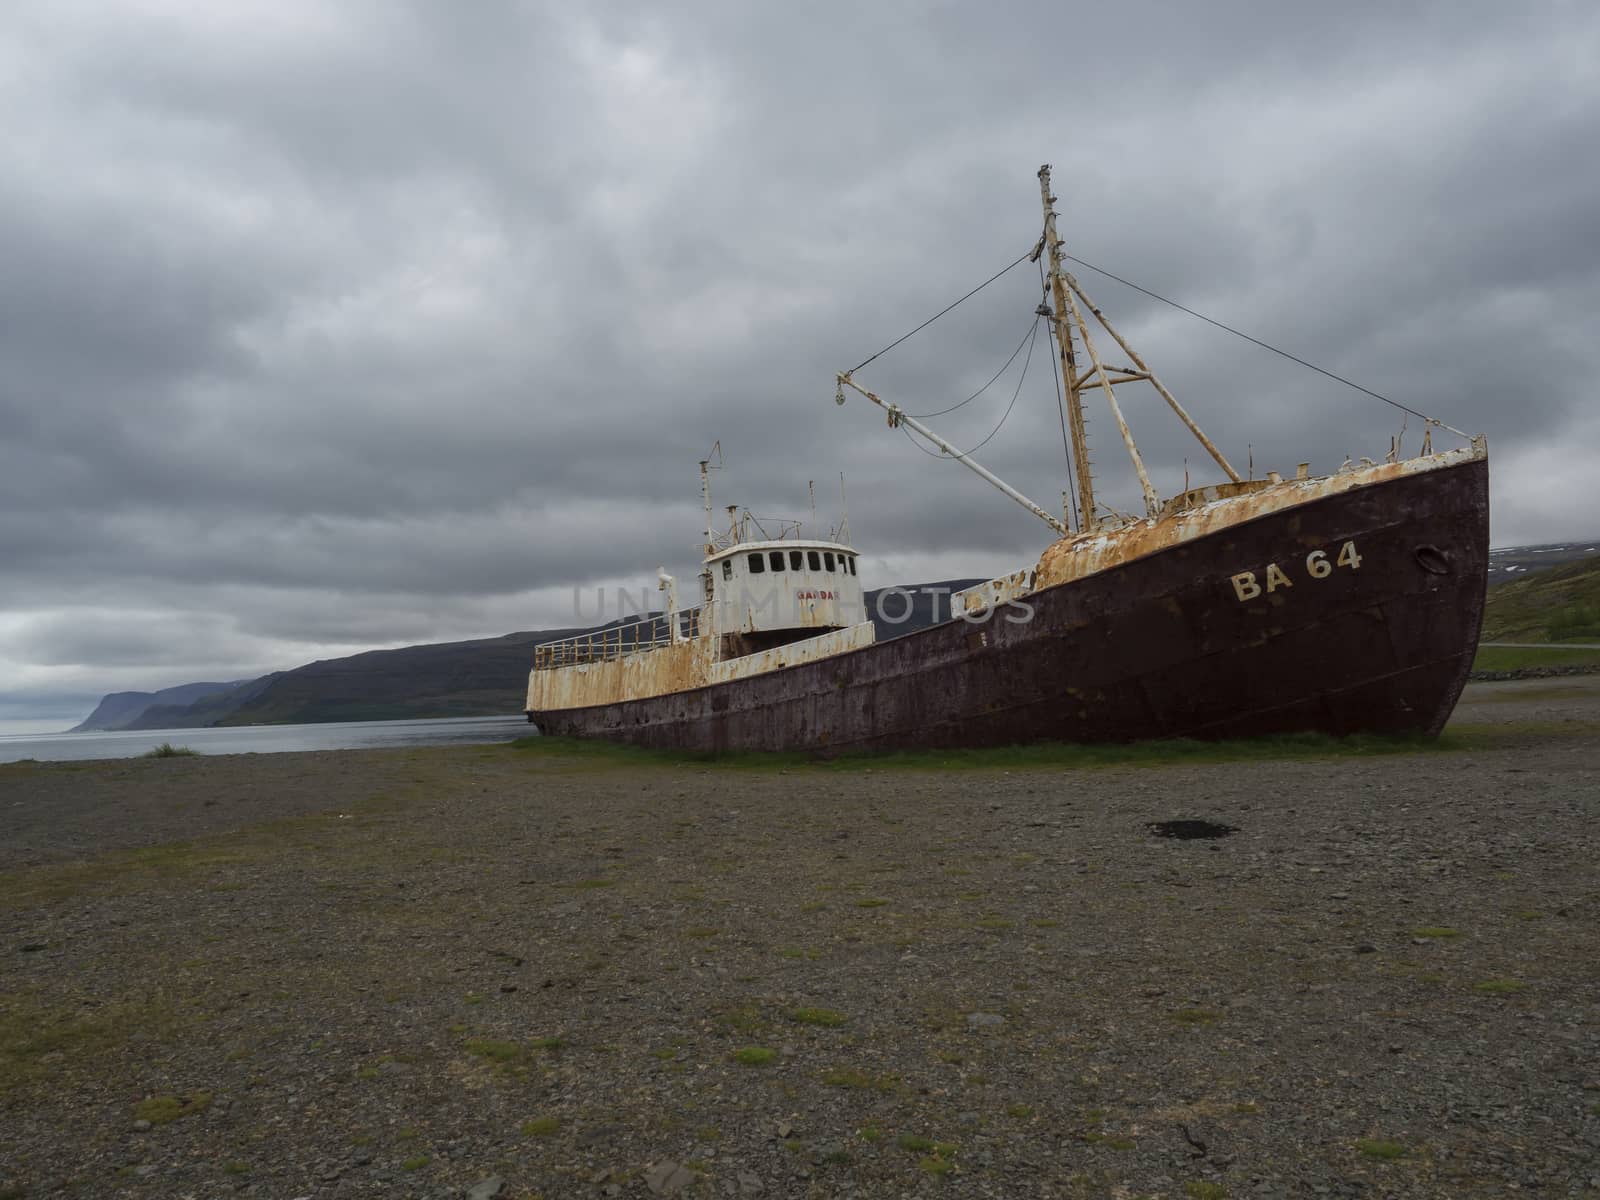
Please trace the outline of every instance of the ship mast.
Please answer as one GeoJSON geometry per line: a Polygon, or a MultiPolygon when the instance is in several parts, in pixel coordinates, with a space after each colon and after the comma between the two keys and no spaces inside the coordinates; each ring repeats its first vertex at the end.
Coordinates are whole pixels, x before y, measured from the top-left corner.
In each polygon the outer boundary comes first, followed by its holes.
{"type": "Polygon", "coordinates": [[[1082,403],[1082,388],[1089,382],[1102,389],[1140,483],[1147,517],[1158,514],[1161,504],[1112,387],[1114,383],[1149,382],[1234,483],[1242,478],[1181,405],[1062,266],[1064,256],[1056,229],[1055,197],[1050,193],[1050,165],[1044,164],[1038,172],[1045,223],[1042,248],[1049,253],[1049,286],[1054,304],[1051,323],[1059,345],[1080,510],[1080,530],[1091,530],[1100,524],[1095,502],[1082,403]],[[1131,360],[1132,366],[1107,366],[1099,355],[1079,301],[1131,360]],[[1074,332],[1081,340],[1091,365],[1081,372],[1077,369],[1074,341],[1074,332]]]}
{"type": "Polygon", "coordinates": [[[1052,326],[1059,350],[1061,370],[1065,386],[1066,406],[1077,492],[1080,530],[1092,529],[1097,523],[1093,484],[1071,327],[1068,323],[1068,299],[1061,257],[1061,244],[1057,231],[1053,197],[1050,191],[1050,165],[1045,163],[1038,171],[1044,215],[1044,246],[1049,258],[1049,283],[1054,304],[1052,326]]]}
{"type": "MultiPolygon", "coordinates": [[[[1066,270],[1050,185],[1051,168],[1047,163],[1038,170],[1044,218],[1043,236],[1030,254],[1018,259],[1013,266],[1030,257],[1035,262],[1048,251],[1048,288],[1053,305],[1039,304],[1038,315],[1048,318],[1057,343],[1065,392],[1065,414],[1070,427],[1070,452],[1079,509],[1078,532],[1090,532],[1109,522],[1115,526],[1130,518],[1118,513],[1102,519],[1095,496],[1082,399],[1085,384],[1101,388],[1141,487],[1146,518],[1156,517],[1163,508],[1113,389],[1114,384],[1148,382],[1235,484],[1242,482],[1240,475],[1066,270]],[[1086,309],[1133,365],[1108,365],[1100,356],[1084,313],[1086,309]],[[1076,350],[1079,339],[1090,364],[1080,370],[1076,350]]],[[[904,428],[970,469],[1058,532],[1066,536],[1065,513],[1061,522],[903,410],[854,381],[853,374],[859,367],[836,374],[835,402],[843,406],[847,386],[887,412],[890,428],[904,428]]],[[[864,366],[886,351],[881,351],[860,365],[864,366]]]]}

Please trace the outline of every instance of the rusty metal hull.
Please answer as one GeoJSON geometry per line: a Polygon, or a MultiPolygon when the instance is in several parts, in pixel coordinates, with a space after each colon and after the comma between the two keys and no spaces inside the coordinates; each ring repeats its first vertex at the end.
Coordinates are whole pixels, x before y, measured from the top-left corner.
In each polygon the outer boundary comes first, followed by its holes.
{"type": "Polygon", "coordinates": [[[1450,716],[1470,668],[1482,617],[1488,550],[1488,463],[1480,457],[1457,466],[1389,479],[1247,521],[1078,579],[1041,589],[1025,598],[1033,616],[1003,607],[984,625],[958,619],[839,656],[756,676],[655,697],[545,713],[529,712],[543,732],[694,750],[815,750],[967,747],[1047,741],[1090,742],[1179,737],[1218,738],[1300,731],[1436,736],[1450,716]]]}

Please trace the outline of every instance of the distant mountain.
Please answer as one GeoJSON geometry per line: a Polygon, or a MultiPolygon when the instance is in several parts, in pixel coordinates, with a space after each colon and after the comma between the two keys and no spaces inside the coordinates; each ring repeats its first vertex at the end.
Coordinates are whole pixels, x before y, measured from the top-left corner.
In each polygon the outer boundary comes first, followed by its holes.
{"type": "Polygon", "coordinates": [[[1600,552],[1600,538],[1569,542],[1490,549],[1488,576],[1492,584],[1583,559],[1600,552]]]}
{"type": "Polygon", "coordinates": [[[92,713],[70,732],[114,730],[147,727],[133,724],[152,707],[163,706],[181,709],[208,695],[227,692],[239,685],[239,681],[229,682],[203,682],[180,685],[153,692],[120,692],[106,695],[92,713]]]}
{"type": "Polygon", "coordinates": [[[1529,643],[1573,641],[1600,642],[1600,554],[1528,575],[1521,575],[1489,589],[1481,640],[1529,643]]]}
{"type": "MultiPolygon", "coordinates": [[[[534,645],[588,631],[587,627],[513,633],[502,637],[374,651],[311,664],[236,684],[194,684],[153,693],[122,693],[106,698],[81,728],[153,729],[279,723],[305,723],[512,714],[523,712],[534,645]],[[118,725],[92,724],[108,708],[117,714],[118,725]]],[[[867,591],[867,605],[881,641],[904,635],[949,617],[948,593],[981,581],[974,578],[867,591]]]]}
{"type": "Polygon", "coordinates": [[[189,704],[157,704],[149,707],[122,728],[135,730],[187,728],[222,724],[228,716],[260,695],[281,673],[273,673],[254,680],[242,682],[223,691],[206,694],[189,704]]]}

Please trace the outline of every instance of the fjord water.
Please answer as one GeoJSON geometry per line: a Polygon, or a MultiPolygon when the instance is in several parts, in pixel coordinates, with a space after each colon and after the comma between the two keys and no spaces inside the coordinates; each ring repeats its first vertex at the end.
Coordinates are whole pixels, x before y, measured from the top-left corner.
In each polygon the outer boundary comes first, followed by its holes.
{"type": "Polygon", "coordinates": [[[14,735],[0,735],[0,763],[24,760],[57,761],[138,757],[164,742],[208,755],[506,742],[534,732],[522,714],[505,716],[152,730],[14,735]]]}

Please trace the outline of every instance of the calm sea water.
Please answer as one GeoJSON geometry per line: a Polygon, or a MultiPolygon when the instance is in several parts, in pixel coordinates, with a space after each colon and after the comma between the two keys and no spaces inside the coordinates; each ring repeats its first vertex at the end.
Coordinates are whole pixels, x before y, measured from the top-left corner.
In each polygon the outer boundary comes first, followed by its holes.
{"type": "Polygon", "coordinates": [[[14,735],[0,735],[0,763],[29,759],[53,761],[135,757],[166,741],[207,755],[505,742],[534,732],[523,715],[510,716],[183,729],[14,735]]]}

